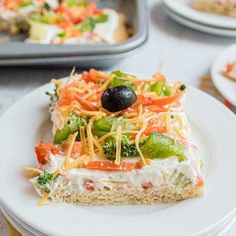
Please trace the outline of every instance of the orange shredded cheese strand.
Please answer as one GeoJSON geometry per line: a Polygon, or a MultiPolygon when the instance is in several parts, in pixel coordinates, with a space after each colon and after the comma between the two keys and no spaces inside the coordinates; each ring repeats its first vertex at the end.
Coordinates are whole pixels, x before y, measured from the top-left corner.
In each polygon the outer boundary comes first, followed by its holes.
{"type": "Polygon", "coordinates": [[[49,195],[48,193],[45,193],[42,198],[38,201],[37,205],[39,206],[43,206],[46,200],[48,199],[49,195]]]}
{"type": "Polygon", "coordinates": [[[111,75],[110,78],[108,78],[104,84],[97,90],[100,92],[101,92],[106,89],[108,85],[112,80],[113,79],[111,75]]]}
{"type": "MultiPolygon", "coordinates": [[[[113,131],[115,132],[111,132],[104,135],[100,138],[98,140],[99,143],[103,142],[105,139],[111,136],[116,134],[118,132],[113,131]]],[[[124,133],[131,133],[135,134],[139,132],[138,131],[130,130],[124,130],[126,131],[121,131],[122,135],[124,133]]]]}
{"type": "Polygon", "coordinates": [[[91,162],[94,156],[94,150],[93,141],[92,141],[93,139],[92,128],[93,123],[95,119],[95,117],[92,117],[89,121],[87,128],[87,138],[88,142],[89,154],[90,160],[91,162]]]}
{"type": "Polygon", "coordinates": [[[94,136],[91,138],[93,139],[93,143],[97,148],[101,156],[102,154],[103,156],[103,148],[102,147],[94,136]]]}
{"type": "Polygon", "coordinates": [[[76,138],[78,134],[78,132],[74,133],[71,137],[71,139],[69,147],[67,151],[65,160],[63,166],[67,167],[66,166],[68,165],[70,157],[72,152],[73,146],[75,142],[76,138]]]}
{"type": "Polygon", "coordinates": [[[87,142],[85,136],[85,127],[83,126],[81,127],[80,128],[80,138],[82,147],[81,152],[82,153],[84,153],[86,150],[87,142]]]}
{"type": "Polygon", "coordinates": [[[119,165],[121,160],[121,129],[122,129],[121,125],[118,125],[116,135],[116,155],[115,164],[119,165]]]}
{"type": "Polygon", "coordinates": [[[98,118],[101,118],[106,116],[106,113],[99,111],[89,111],[82,109],[80,109],[80,111],[82,115],[95,116],[98,118]]]}
{"type": "Polygon", "coordinates": [[[178,128],[175,127],[173,128],[176,133],[181,139],[185,139],[185,137],[183,136],[178,128]]]}
{"type": "Polygon", "coordinates": [[[24,169],[28,171],[31,171],[40,175],[41,174],[44,172],[40,169],[33,167],[29,166],[25,166],[24,169]]]}
{"type": "Polygon", "coordinates": [[[67,85],[72,79],[75,73],[76,68],[74,67],[76,66],[74,66],[69,76],[67,81],[66,82],[67,85]]]}
{"type": "Polygon", "coordinates": [[[146,166],[146,161],[140,149],[139,144],[141,136],[146,128],[147,128],[148,122],[149,121],[143,121],[143,125],[139,132],[137,134],[135,138],[135,145],[138,152],[140,154],[141,160],[144,166],[145,164],[146,166]]]}
{"type": "Polygon", "coordinates": [[[82,167],[84,163],[84,162],[88,161],[88,155],[86,154],[79,156],[76,161],[73,162],[68,164],[66,168],[64,168],[64,171],[68,171],[75,168],[82,167]]]}

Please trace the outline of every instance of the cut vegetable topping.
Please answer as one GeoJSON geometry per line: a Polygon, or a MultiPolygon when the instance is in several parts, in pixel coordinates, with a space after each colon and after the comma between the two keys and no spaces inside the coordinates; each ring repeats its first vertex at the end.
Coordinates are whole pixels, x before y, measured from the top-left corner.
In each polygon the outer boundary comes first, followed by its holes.
{"type": "Polygon", "coordinates": [[[93,161],[86,164],[85,163],[83,167],[87,169],[99,170],[110,171],[130,171],[136,169],[140,169],[141,167],[142,166],[138,163],[124,162],[122,162],[118,165],[113,162],[107,161],[93,161]]]}

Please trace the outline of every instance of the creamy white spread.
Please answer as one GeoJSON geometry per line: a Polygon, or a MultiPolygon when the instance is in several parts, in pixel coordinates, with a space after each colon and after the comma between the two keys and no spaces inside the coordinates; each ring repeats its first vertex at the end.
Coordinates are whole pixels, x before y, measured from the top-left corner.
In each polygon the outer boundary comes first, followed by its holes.
{"type": "Polygon", "coordinates": [[[115,10],[109,9],[105,9],[104,11],[108,16],[108,21],[104,23],[96,24],[96,26],[94,32],[95,33],[101,37],[105,41],[109,43],[115,43],[115,31],[117,30],[119,22],[119,15],[115,10]]]}
{"type": "MultiPolygon", "coordinates": [[[[73,191],[86,191],[85,182],[88,181],[95,188],[102,189],[105,187],[111,189],[115,187],[130,188],[134,187],[140,189],[141,189],[147,184],[151,183],[151,187],[156,188],[161,188],[166,185],[179,185],[183,186],[186,184],[190,184],[194,185],[200,175],[200,164],[198,160],[193,160],[190,158],[185,161],[179,162],[177,157],[171,157],[164,159],[151,160],[150,165],[145,166],[140,169],[136,169],[129,172],[115,171],[108,171],[92,170],[81,168],[76,168],[66,172],[61,171],[61,173],[52,184],[47,186],[51,194],[59,188],[68,192],[73,191]]],[[[61,167],[64,161],[64,156],[55,156],[51,154],[50,159],[50,163],[42,167],[49,172],[53,173],[57,170],[61,170],[61,167]]],[[[43,192],[41,186],[37,183],[37,178],[32,178],[31,181],[37,192],[42,196],[43,192]]],[[[130,158],[124,161],[136,161],[138,160],[130,158]]]]}

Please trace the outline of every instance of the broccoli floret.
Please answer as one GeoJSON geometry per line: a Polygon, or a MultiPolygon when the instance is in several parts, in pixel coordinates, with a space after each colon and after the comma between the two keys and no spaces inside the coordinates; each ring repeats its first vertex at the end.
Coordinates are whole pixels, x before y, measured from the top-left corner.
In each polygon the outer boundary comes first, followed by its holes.
{"type": "Polygon", "coordinates": [[[46,171],[45,172],[44,170],[43,175],[39,175],[41,176],[37,177],[37,181],[38,183],[43,189],[46,193],[50,193],[50,189],[46,186],[51,183],[53,179],[53,174],[50,173],[46,171]]]}
{"type": "MultiPolygon", "coordinates": [[[[122,135],[121,146],[121,156],[124,157],[133,157],[138,156],[138,152],[134,144],[129,144],[129,139],[126,135],[122,135]]],[[[110,138],[104,143],[103,148],[104,154],[110,159],[114,159],[116,155],[116,141],[114,137],[110,138]]]]}
{"type": "Polygon", "coordinates": [[[56,83],[53,93],[46,92],[46,96],[47,94],[50,98],[50,102],[49,107],[50,112],[52,112],[55,108],[56,104],[57,100],[58,102],[59,96],[57,92],[57,91],[59,87],[58,83],[57,85],[56,83]]]}

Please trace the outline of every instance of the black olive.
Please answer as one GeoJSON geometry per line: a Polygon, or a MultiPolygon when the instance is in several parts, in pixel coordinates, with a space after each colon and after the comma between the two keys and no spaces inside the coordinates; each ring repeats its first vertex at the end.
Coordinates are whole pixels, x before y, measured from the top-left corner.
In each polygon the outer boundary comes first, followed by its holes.
{"type": "Polygon", "coordinates": [[[115,112],[123,110],[129,107],[135,103],[137,99],[137,97],[134,91],[129,88],[125,86],[118,86],[105,90],[103,93],[101,99],[102,107],[111,112],[115,112]]]}

